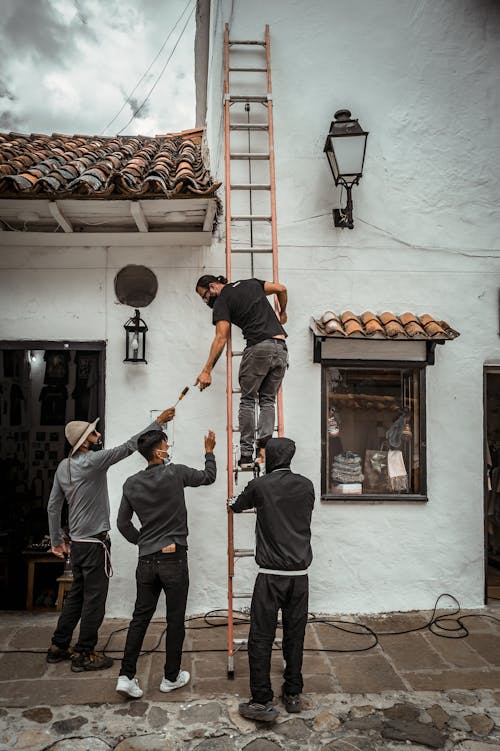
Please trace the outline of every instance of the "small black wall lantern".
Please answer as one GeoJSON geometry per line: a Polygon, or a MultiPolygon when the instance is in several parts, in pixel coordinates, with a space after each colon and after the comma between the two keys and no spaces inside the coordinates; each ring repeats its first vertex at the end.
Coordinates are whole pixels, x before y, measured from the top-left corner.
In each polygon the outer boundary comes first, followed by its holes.
{"type": "Polygon", "coordinates": [[[146,352],[146,333],[148,329],[147,325],[140,317],[139,310],[136,308],[134,316],[129,319],[124,325],[126,333],[126,356],[123,362],[148,363],[145,358],[146,352]]]}
{"type": "Polygon", "coordinates": [[[326,153],[336,186],[341,185],[346,189],[347,197],[347,203],[345,209],[333,209],[334,225],[337,227],[353,229],[353,208],[351,191],[354,184],[358,184],[362,176],[368,132],[364,131],[356,119],[351,118],[351,112],[346,109],[336,111],[325,143],[324,152],[326,153]]]}

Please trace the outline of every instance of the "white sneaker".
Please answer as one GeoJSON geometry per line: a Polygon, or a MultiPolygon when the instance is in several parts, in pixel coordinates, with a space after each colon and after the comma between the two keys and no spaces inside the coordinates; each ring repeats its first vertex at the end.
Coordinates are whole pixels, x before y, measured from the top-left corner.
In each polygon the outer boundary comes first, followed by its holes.
{"type": "Polygon", "coordinates": [[[129,698],[137,699],[143,697],[143,691],[139,686],[138,681],[135,677],[131,679],[124,675],[120,675],[118,678],[115,690],[124,697],[129,698]]]}
{"type": "Polygon", "coordinates": [[[178,674],[177,679],[173,682],[164,677],[163,678],[160,685],[160,691],[165,692],[169,692],[184,686],[189,682],[190,678],[190,672],[182,670],[178,674]]]}

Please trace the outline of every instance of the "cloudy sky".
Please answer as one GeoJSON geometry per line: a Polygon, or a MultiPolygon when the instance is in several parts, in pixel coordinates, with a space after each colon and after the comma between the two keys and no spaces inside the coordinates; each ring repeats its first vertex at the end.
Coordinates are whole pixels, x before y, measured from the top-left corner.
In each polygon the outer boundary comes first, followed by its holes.
{"type": "Polygon", "coordinates": [[[2,51],[0,62],[0,130],[28,133],[104,134],[109,135],[118,133],[152,135],[195,127],[194,62],[195,0],[0,0],[0,43],[2,51]]]}

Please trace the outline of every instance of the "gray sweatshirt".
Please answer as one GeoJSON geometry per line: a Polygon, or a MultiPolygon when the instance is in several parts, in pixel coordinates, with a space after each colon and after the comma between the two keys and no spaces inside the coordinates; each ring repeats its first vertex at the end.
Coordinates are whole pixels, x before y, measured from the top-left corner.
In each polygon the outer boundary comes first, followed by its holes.
{"type": "Polygon", "coordinates": [[[140,435],[148,430],[159,429],[159,424],[155,421],[118,447],[92,452],[77,452],[73,457],[62,460],[57,468],[47,508],[49,525],[49,532],[52,546],[59,546],[63,541],[63,534],[60,527],[63,502],[67,499],[69,511],[69,530],[71,539],[86,538],[110,529],[110,512],[107,482],[107,469],[130,455],[137,449],[137,441],[140,435]]]}
{"type": "Polygon", "coordinates": [[[216,478],[216,465],[213,453],[206,453],[205,458],[205,470],[197,470],[181,464],[151,465],[127,479],[123,487],[123,494],[117,518],[117,526],[122,535],[130,542],[139,546],[139,556],[150,555],[173,543],[187,547],[188,526],[184,492],[185,487],[195,487],[212,484],[216,478]],[[131,519],[135,512],[141,524],[140,531],[133,525],[131,519]]]}

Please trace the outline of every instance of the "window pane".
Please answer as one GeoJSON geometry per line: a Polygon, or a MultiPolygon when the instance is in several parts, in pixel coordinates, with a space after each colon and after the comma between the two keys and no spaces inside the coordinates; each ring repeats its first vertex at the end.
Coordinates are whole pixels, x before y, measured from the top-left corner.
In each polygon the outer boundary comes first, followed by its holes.
{"type": "Polygon", "coordinates": [[[420,369],[416,368],[348,368],[325,367],[326,398],[325,415],[326,476],[324,486],[328,494],[343,495],[367,495],[420,494],[422,483],[420,472],[420,369]]]}

